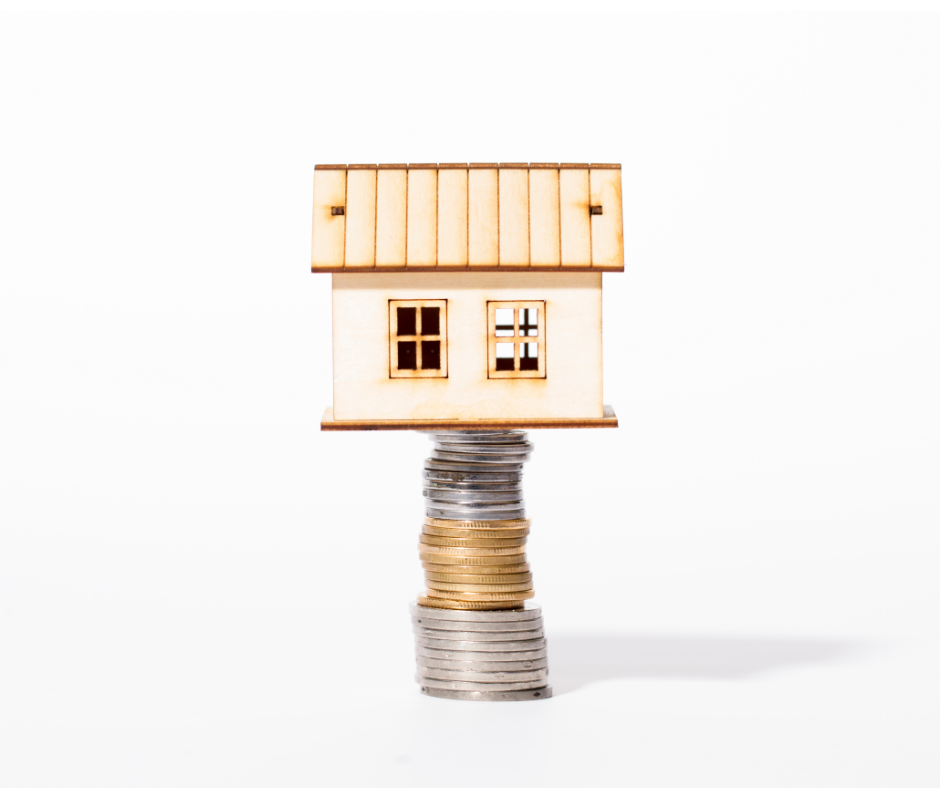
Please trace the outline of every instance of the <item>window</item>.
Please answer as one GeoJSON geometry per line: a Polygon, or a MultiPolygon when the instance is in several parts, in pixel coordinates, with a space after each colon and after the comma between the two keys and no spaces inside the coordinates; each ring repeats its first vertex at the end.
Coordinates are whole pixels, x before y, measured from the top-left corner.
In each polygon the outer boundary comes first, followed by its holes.
{"type": "Polygon", "coordinates": [[[488,305],[488,378],[546,378],[545,341],[545,301],[521,301],[499,302],[490,301],[488,305]]]}
{"type": "Polygon", "coordinates": [[[447,300],[389,300],[390,348],[390,378],[447,377],[447,300]]]}

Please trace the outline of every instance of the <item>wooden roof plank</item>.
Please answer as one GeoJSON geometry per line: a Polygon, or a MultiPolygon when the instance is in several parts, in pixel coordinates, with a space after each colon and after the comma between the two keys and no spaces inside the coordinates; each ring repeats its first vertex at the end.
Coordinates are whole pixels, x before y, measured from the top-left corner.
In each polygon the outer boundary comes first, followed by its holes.
{"type": "Polygon", "coordinates": [[[559,169],[529,169],[530,255],[530,266],[535,267],[558,267],[561,262],[559,200],[559,169]]]}
{"type": "Polygon", "coordinates": [[[619,169],[609,168],[599,168],[590,170],[591,205],[601,208],[603,213],[591,215],[592,253],[592,265],[597,266],[615,267],[624,265],[623,250],[622,201],[621,190],[621,173],[619,169]]]}
{"type": "Polygon", "coordinates": [[[561,266],[590,266],[592,262],[589,170],[585,168],[567,168],[560,171],[560,210],[561,266]]]}
{"type": "Polygon", "coordinates": [[[408,267],[423,268],[436,266],[437,260],[437,190],[438,169],[427,167],[417,167],[410,165],[407,172],[408,180],[407,203],[407,238],[406,263],[408,267]]]}
{"type": "Polygon", "coordinates": [[[438,265],[460,266],[468,263],[468,171],[465,167],[441,169],[438,173],[438,216],[437,261],[438,265]]]}
{"type": "Polygon", "coordinates": [[[345,265],[345,215],[334,215],[333,208],[345,208],[346,200],[346,167],[341,168],[325,168],[315,169],[314,176],[312,245],[312,270],[345,265]]]}
{"type": "Polygon", "coordinates": [[[499,195],[499,264],[520,266],[529,264],[529,202],[528,170],[514,165],[502,166],[498,171],[499,195]]]}
{"type": "Polygon", "coordinates": [[[469,170],[468,185],[468,262],[470,267],[479,266],[496,266],[499,262],[499,209],[498,172],[495,165],[491,168],[474,168],[469,170]]]}
{"type": "Polygon", "coordinates": [[[384,169],[380,168],[377,174],[375,268],[400,267],[405,266],[407,210],[407,170],[403,168],[392,168],[384,169]]]}
{"type": "Polygon", "coordinates": [[[350,267],[373,267],[375,263],[376,229],[376,169],[352,168],[347,172],[346,201],[346,211],[345,266],[350,267]]]}

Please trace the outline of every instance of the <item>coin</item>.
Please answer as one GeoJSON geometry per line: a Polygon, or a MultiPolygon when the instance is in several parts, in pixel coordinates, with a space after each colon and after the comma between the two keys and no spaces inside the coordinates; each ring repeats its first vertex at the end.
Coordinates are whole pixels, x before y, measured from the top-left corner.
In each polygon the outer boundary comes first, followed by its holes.
{"type": "Polygon", "coordinates": [[[482,691],[450,690],[427,686],[421,686],[421,692],[425,695],[442,699],[467,700],[489,702],[537,700],[551,698],[553,692],[550,684],[540,688],[516,691],[482,691]]]}
{"type": "Polygon", "coordinates": [[[419,537],[419,543],[430,545],[475,548],[500,548],[525,546],[527,537],[504,538],[452,537],[422,533],[419,537]]]}
{"type": "Polygon", "coordinates": [[[512,529],[529,528],[531,524],[530,519],[522,517],[515,517],[500,521],[479,521],[471,519],[460,520],[435,518],[431,516],[425,516],[424,525],[437,525],[442,527],[468,529],[472,530],[479,529],[512,529]]]}
{"type": "Polygon", "coordinates": [[[476,491],[472,492],[468,491],[437,490],[425,488],[421,494],[430,501],[446,503],[481,503],[491,505],[498,503],[512,504],[517,503],[522,503],[522,493],[517,491],[476,491]]]}
{"type": "Polygon", "coordinates": [[[528,582],[532,582],[532,572],[495,574],[478,574],[472,573],[472,568],[468,568],[466,573],[456,573],[433,571],[425,571],[425,577],[426,581],[435,581],[445,583],[498,584],[528,582]]]}
{"type": "Polygon", "coordinates": [[[422,656],[416,656],[416,663],[420,666],[453,670],[491,672],[536,669],[547,667],[547,658],[533,659],[517,661],[478,661],[447,659],[439,659],[422,656]]]}
{"type": "Polygon", "coordinates": [[[471,516],[480,521],[492,520],[494,522],[500,522],[524,513],[524,509],[512,510],[506,510],[502,509],[490,511],[480,510],[472,510],[464,508],[457,510],[451,510],[439,508],[432,505],[426,505],[425,511],[428,514],[441,519],[461,520],[466,517],[471,516]]]}
{"type": "Polygon", "coordinates": [[[522,482],[495,482],[491,481],[479,482],[461,482],[430,480],[426,479],[422,485],[426,489],[457,491],[468,491],[491,492],[522,491],[523,487],[522,482]]]}
{"type": "Polygon", "coordinates": [[[508,538],[525,538],[529,533],[530,528],[512,529],[489,528],[469,529],[464,529],[425,524],[422,528],[423,533],[436,536],[458,538],[497,538],[501,539],[508,538]]]}
{"type": "Polygon", "coordinates": [[[471,642],[495,642],[538,639],[544,637],[544,630],[540,627],[535,629],[522,631],[457,631],[429,628],[415,623],[412,630],[419,636],[442,640],[455,640],[471,642]]]}
{"type": "Polygon", "coordinates": [[[547,641],[543,638],[522,639],[511,641],[462,641],[428,637],[421,635],[416,635],[416,644],[428,648],[436,648],[440,650],[458,652],[462,651],[493,652],[531,651],[545,647],[547,641]]]}
{"type": "Polygon", "coordinates": [[[473,574],[488,575],[492,574],[503,575],[530,572],[531,567],[527,562],[507,565],[482,565],[448,564],[433,563],[425,561],[422,565],[426,572],[452,574],[473,574]]]}
{"type": "Polygon", "coordinates": [[[521,601],[534,597],[534,590],[525,590],[510,592],[458,592],[444,591],[428,588],[426,592],[428,598],[462,601],[482,601],[486,602],[505,601],[521,601]]]}
{"type": "Polygon", "coordinates": [[[504,690],[516,690],[535,689],[545,684],[546,679],[539,679],[531,681],[509,682],[496,684],[481,682],[458,681],[454,680],[448,681],[421,676],[416,674],[416,681],[424,687],[431,687],[440,689],[486,690],[492,690],[498,687],[504,690]]]}
{"type": "Polygon", "coordinates": [[[539,679],[545,680],[548,676],[548,668],[525,671],[497,672],[488,672],[460,671],[435,668],[418,665],[415,670],[419,676],[440,680],[454,680],[484,683],[512,683],[526,681],[533,681],[539,679]]]}
{"type": "MultiPolygon", "coordinates": [[[[419,548],[419,554],[422,561],[426,563],[439,564],[449,564],[471,566],[490,566],[517,564],[526,564],[526,558],[524,550],[518,553],[512,554],[483,555],[461,554],[456,555],[431,552],[419,548]]],[[[517,551],[520,548],[508,548],[517,551]]]]}
{"type": "Polygon", "coordinates": [[[433,449],[430,453],[431,458],[438,460],[451,460],[457,463],[489,463],[514,467],[513,464],[525,462],[529,457],[531,452],[516,454],[507,453],[503,454],[474,454],[433,449]]]}
{"type": "Polygon", "coordinates": [[[458,601],[427,597],[428,596],[418,596],[418,603],[424,606],[446,609],[469,611],[500,611],[521,609],[521,604],[513,602],[458,601]]]}
{"type": "Polygon", "coordinates": [[[547,647],[544,646],[527,651],[501,652],[493,652],[454,650],[443,648],[433,648],[416,645],[416,656],[421,657],[462,661],[495,661],[504,662],[517,661],[522,662],[539,659],[547,659],[547,647]]]}
{"type": "MultiPolygon", "coordinates": [[[[468,632],[501,632],[524,631],[541,628],[543,625],[541,617],[525,621],[452,621],[427,616],[422,613],[412,615],[413,623],[429,629],[468,632]]],[[[422,612],[426,608],[421,608],[422,612]]]]}
{"type": "Polygon", "coordinates": [[[541,607],[538,603],[526,602],[519,605],[519,609],[511,611],[482,611],[437,609],[414,603],[409,603],[409,610],[413,617],[423,619],[432,619],[444,621],[483,623],[500,623],[529,621],[541,619],[541,607]]]}
{"type": "MultiPolygon", "coordinates": [[[[521,481],[524,460],[522,459],[515,463],[505,463],[498,465],[491,463],[464,461],[458,462],[452,461],[445,462],[432,458],[425,461],[424,468],[425,472],[444,473],[457,473],[463,476],[467,474],[486,474],[493,481],[521,481]]],[[[459,478],[453,478],[454,481],[476,481],[487,479],[459,478]]]]}
{"type": "Polygon", "coordinates": [[[478,443],[468,446],[449,440],[440,439],[435,442],[435,446],[439,451],[475,455],[504,455],[511,456],[532,454],[533,444],[526,442],[520,442],[492,444],[478,443]]]}
{"type": "Polygon", "coordinates": [[[533,590],[533,582],[530,580],[522,582],[495,584],[458,583],[442,582],[426,579],[425,584],[427,588],[439,591],[471,593],[497,593],[527,591],[533,590]]]}

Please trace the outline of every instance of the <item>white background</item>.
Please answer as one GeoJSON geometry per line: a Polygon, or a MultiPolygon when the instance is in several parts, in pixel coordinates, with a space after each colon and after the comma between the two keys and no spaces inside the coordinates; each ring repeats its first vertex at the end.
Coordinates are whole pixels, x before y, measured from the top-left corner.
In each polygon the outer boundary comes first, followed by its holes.
{"type": "Polygon", "coordinates": [[[940,30],[936,5],[928,2],[652,3],[308,3],[7,3],[0,18],[0,191],[0,783],[4,786],[790,786],[938,786],[940,782],[940,415],[940,30]],[[622,161],[627,272],[605,276],[605,398],[621,417],[619,431],[536,432],[525,488],[534,525],[529,550],[548,631],[555,699],[528,704],[471,704],[419,696],[407,604],[422,586],[414,545],[422,515],[419,472],[429,441],[412,433],[321,434],[318,420],[331,399],[329,278],[309,274],[312,166],[318,162],[622,161]]]}

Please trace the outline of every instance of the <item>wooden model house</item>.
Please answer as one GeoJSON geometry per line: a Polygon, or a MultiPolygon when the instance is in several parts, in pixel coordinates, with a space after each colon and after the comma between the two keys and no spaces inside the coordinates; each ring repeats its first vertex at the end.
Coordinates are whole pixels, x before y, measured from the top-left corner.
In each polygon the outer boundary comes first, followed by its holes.
{"type": "Polygon", "coordinates": [[[312,270],[332,274],[333,406],[324,416],[322,429],[438,429],[617,426],[615,414],[602,403],[602,273],[624,271],[620,164],[404,164],[400,165],[316,165],[314,180],[312,270]]]}

